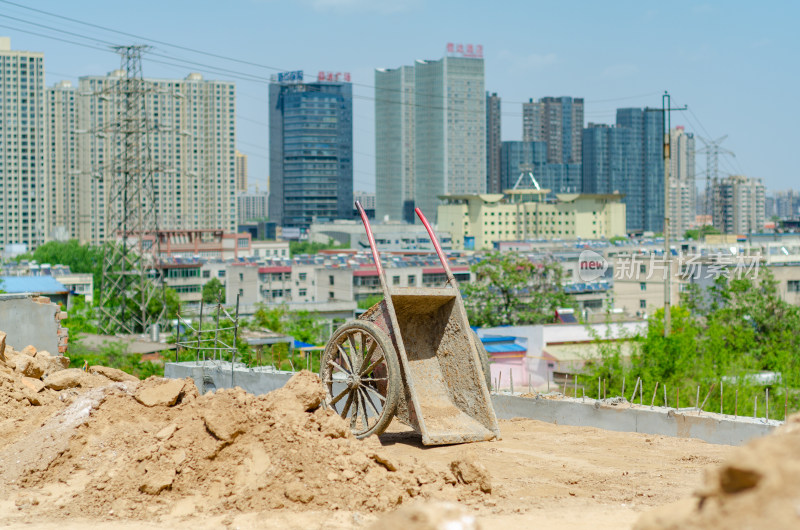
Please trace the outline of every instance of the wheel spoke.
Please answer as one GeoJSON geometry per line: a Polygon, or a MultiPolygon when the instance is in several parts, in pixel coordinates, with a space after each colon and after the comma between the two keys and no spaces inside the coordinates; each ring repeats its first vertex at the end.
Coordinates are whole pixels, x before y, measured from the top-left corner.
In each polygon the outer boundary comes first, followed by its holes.
{"type": "Polygon", "coordinates": [[[383,403],[385,403],[386,399],[382,394],[375,389],[369,386],[365,385],[363,385],[363,389],[364,388],[368,391],[372,391],[377,398],[383,403]]]}
{"type": "Polygon", "coordinates": [[[351,419],[350,424],[351,430],[355,430],[356,428],[357,416],[358,418],[359,402],[358,397],[356,392],[351,393],[351,397],[355,398],[353,400],[355,404],[354,410],[351,419]]]}
{"type": "Polygon", "coordinates": [[[335,405],[344,395],[348,393],[350,389],[346,388],[330,401],[330,405],[335,405]]]}
{"type": "MultiPolygon", "coordinates": [[[[358,399],[361,405],[360,409],[363,414],[364,430],[367,430],[369,427],[369,418],[364,398],[359,391],[358,394],[358,399]]],[[[376,420],[377,422],[377,417],[376,420]]]]}
{"type": "Polygon", "coordinates": [[[380,357],[369,365],[361,370],[359,375],[365,375],[372,371],[376,365],[384,361],[384,356],[382,352],[380,356],[380,357]]]}
{"type": "Polygon", "coordinates": [[[374,413],[377,421],[377,418],[379,418],[381,414],[378,411],[375,405],[366,390],[362,390],[360,387],[359,390],[363,395],[363,399],[367,402],[374,413]]]}
{"type": "Polygon", "coordinates": [[[369,382],[380,381],[387,381],[388,377],[381,378],[363,377],[359,380],[363,382],[365,381],[369,382]]]}
{"type": "Polygon", "coordinates": [[[344,407],[341,414],[340,415],[344,418],[348,417],[347,416],[353,401],[353,394],[354,393],[350,392],[347,399],[344,407]]]}
{"type": "Polygon", "coordinates": [[[346,374],[351,374],[351,372],[347,370],[342,367],[337,363],[331,359],[329,360],[328,361],[329,365],[333,365],[334,366],[346,374]]]}
{"type": "Polygon", "coordinates": [[[352,371],[357,373],[357,369],[355,366],[356,359],[358,351],[358,349],[355,343],[355,337],[356,333],[355,332],[351,334],[348,334],[348,340],[350,344],[351,348],[352,355],[351,362],[352,371]]]}
{"type": "Polygon", "coordinates": [[[341,345],[337,345],[337,347],[341,355],[344,359],[345,363],[348,367],[349,369],[345,372],[349,374],[353,372],[353,366],[350,358],[349,355],[341,345]]]}

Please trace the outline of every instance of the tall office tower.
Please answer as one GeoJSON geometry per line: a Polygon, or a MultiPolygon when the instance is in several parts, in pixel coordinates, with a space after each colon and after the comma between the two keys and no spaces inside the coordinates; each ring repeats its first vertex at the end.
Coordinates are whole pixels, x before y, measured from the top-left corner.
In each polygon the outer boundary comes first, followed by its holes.
{"type": "Polygon", "coordinates": [[[713,211],[713,226],[725,234],[735,234],[742,235],[761,232],[764,228],[765,218],[765,188],[760,179],[750,178],[740,175],[732,175],[721,180],[713,185],[714,206],[713,211]]]}
{"type": "Polygon", "coordinates": [[[323,81],[308,83],[286,81],[269,83],[270,162],[270,195],[269,210],[271,218],[283,226],[307,228],[316,217],[336,219],[351,219],[353,210],[352,113],[352,86],[349,82],[323,81]]]}
{"type": "Polygon", "coordinates": [[[696,196],[695,169],[695,139],[693,133],[686,133],[683,126],[677,126],[670,131],[670,223],[672,234],[678,237],[682,236],[686,231],[694,226],[696,214],[695,206],[696,196]]]}
{"type": "MultiPolygon", "coordinates": [[[[530,172],[541,188],[551,190],[551,198],[558,193],[577,193],[581,191],[581,181],[582,173],[580,164],[551,164],[547,162],[547,146],[545,142],[539,141],[532,142],[504,141],[501,148],[501,189],[506,190],[514,187],[521,174],[530,172]]],[[[533,186],[529,179],[523,179],[522,186],[527,187],[533,186]]]]}
{"type": "Polygon", "coordinates": [[[617,109],[617,124],[613,128],[606,125],[590,124],[583,132],[583,191],[587,193],[623,193],[626,206],[627,230],[634,233],[646,231],[659,232],[663,230],[664,205],[664,180],[662,116],[660,112],[652,112],[646,109],[617,109]]]}
{"type": "MultiPolygon", "coordinates": [[[[236,230],[235,159],[235,88],[232,82],[204,80],[200,74],[192,73],[184,79],[145,79],[147,90],[145,107],[150,128],[147,132],[153,168],[158,228],[170,230],[213,229],[232,231],[236,230]]],[[[77,227],[69,230],[69,236],[85,242],[100,243],[111,237],[105,225],[107,203],[116,164],[121,153],[114,143],[113,125],[121,102],[116,101],[115,86],[125,73],[117,69],[106,76],[84,76],[79,79],[79,96],[76,110],[78,167],[76,188],[80,192],[66,200],[75,202],[66,211],[77,212],[77,227]]]]}
{"type": "Polygon", "coordinates": [[[376,219],[413,222],[414,218],[414,104],[414,68],[410,66],[402,66],[395,69],[375,69],[375,99],[376,203],[376,219]]]}
{"type": "Polygon", "coordinates": [[[544,104],[531,98],[528,102],[522,104],[523,110],[523,127],[522,142],[545,141],[545,137],[544,122],[543,118],[544,114],[544,104]]]}
{"type": "Polygon", "coordinates": [[[50,236],[49,188],[46,161],[45,90],[44,57],[42,53],[12,50],[10,38],[0,36],[0,247],[12,244],[24,244],[33,249],[45,242],[50,236]]]}
{"type": "Polygon", "coordinates": [[[581,146],[584,117],[584,102],[582,98],[564,97],[545,97],[536,102],[531,98],[528,103],[523,103],[523,141],[543,141],[547,143],[547,162],[553,164],[579,164],[582,160],[582,150],[581,146]]]}
{"type": "Polygon", "coordinates": [[[80,195],[80,176],[78,170],[75,131],[77,127],[76,114],[76,91],[70,81],[62,81],[46,90],[48,165],[50,211],[53,239],[67,239],[72,234],[77,233],[81,213],[77,206],[79,201],[84,200],[80,195]]]}
{"type": "Polygon", "coordinates": [[[235,150],[235,164],[236,186],[236,192],[247,192],[248,188],[248,160],[247,155],[235,150]]]}
{"type": "Polygon", "coordinates": [[[501,137],[501,98],[495,93],[489,94],[487,91],[486,98],[486,156],[487,168],[486,172],[487,180],[486,192],[491,193],[502,193],[500,161],[502,140],[501,137]]]}
{"type": "Polygon", "coordinates": [[[446,56],[439,61],[416,61],[415,66],[415,196],[415,205],[423,211],[427,217],[435,222],[439,201],[438,197],[447,194],[461,194],[484,193],[486,189],[486,118],[484,82],[484,61],[481,57],[446,56]]]}

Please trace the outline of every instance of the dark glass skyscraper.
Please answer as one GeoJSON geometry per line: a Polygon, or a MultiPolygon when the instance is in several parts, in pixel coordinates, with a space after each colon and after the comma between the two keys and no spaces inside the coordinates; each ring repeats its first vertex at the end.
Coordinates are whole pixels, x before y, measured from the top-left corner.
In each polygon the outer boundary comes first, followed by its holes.
{"type": "Polygon", "coordinates": [[[351,218],[353,209],[352,104],[352,88],[350,83],[321,81],[312,83],[269,83],[270,173],[269,217],[283,226],[307,228],[315,218],[351,218]]]}
{"type": "Polygon", "coordinates": [[[636,108],[617,109],[617,126],[590,124],[583,132],[583,192],[588,193],[623,193],[626,206],[626,228],[628,232],[641,232],[646,231],[659,232],[663,230],[664,207],[664,183],[662,115],[660,111],[636,108]]]}
{"type": "Polygon", "coordinates": [[[487,182],[486,189],[487,193],[502,193],[501,180],[501,172],[500,168],[501,162],[501,98],[495,93],[486,93],[486,144],[487,182]]]}

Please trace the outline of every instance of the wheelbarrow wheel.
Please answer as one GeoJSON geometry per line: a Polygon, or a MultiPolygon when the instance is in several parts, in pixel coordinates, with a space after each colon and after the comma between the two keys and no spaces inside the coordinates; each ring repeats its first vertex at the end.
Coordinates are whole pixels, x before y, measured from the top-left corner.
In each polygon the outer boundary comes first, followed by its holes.
{"type": "Polygon", "coordinates": [[[471,330],[472,336],[477,349],[487,388],[491,391],[491,375],[488,354],[482,342],[474,330],[471,330]]]}
{"type": "Polygon", "coordinates": [[[368,321],[356,320],[345,324],[338,328],[326,345],[319,373],[326,390],[325,406],[332,409],[349,422],[353,434],[359,439],[384,432],[394,416],[400,396],[402,382],[397,354],[388,336],[374,324],[368,321]]]}

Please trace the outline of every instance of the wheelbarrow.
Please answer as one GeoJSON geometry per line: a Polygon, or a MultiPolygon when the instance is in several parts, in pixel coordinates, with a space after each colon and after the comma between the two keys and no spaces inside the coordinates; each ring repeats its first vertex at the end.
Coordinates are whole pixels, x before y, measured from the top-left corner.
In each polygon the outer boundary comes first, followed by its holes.
{"type": "Polygon", "coordinates": [[[419,208],[415,210],[427,231],[446,274],[444,287],[404,287],[390,286],[384,271],[367,216],[360,202],[355,203],[364,224],[384,298],[356,319],[339,327],[329,340],[322,355],[320,375],[327,394],[323,403],[347,420],[357,439],[383,433],[394,416],[420,433],[425,446],[490,440],[501,436],[490,397],[488,359],[480,341],[470,326],[458,285],[432,229],[419,208]]]}

